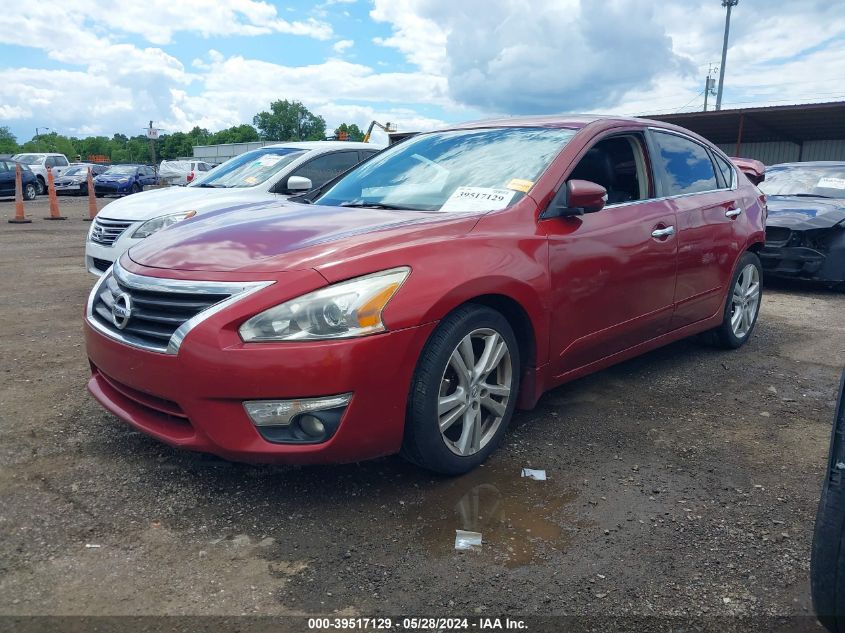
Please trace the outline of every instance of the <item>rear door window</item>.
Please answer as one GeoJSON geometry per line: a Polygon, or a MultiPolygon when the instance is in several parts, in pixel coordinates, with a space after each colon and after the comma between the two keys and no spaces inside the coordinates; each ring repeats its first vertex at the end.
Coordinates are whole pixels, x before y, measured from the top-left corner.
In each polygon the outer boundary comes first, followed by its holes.
{"type": "Polygon", "coordinates": [[[734,169],[730,164],[718,155],[714,154],[716,164],[721,173],[723,184],[725,188],[732,188],[734,184],[734,169]]]}
{"type": "Polygon", "coordinates": [[[667,132],[653,131],[652,137],[656,146],[655,169],[661,180],[664,196],[682,195],[715,190],[719,188],[714,166],[706,147],[685,137],[667,132]]]}

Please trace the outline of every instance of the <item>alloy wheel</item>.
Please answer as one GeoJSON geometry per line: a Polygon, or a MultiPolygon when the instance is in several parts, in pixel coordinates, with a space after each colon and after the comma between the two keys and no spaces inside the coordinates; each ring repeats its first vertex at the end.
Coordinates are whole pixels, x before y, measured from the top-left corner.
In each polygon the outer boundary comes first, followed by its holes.
{"type": "Polygon", "coordinates": [[[441,379],[438,397],[438,419],[440,432],[447,447],[454,453],[461,456],[473,455],[482,449],[496,434],[507,411],[513,380],[511,353],[504,338],[493,329],[481,328],[469,333],[460,341],[451,354],[441,379]]]}
{"type": "Polygon", "coordinates": [[[760,276],[757,266],[748,263],[744,268],[736,280],[732,295],[732,302],[730,319],[732,331],[737,338],[741,339],[747,336],[753,326],[756,317],[760,299],[760,276]]]}

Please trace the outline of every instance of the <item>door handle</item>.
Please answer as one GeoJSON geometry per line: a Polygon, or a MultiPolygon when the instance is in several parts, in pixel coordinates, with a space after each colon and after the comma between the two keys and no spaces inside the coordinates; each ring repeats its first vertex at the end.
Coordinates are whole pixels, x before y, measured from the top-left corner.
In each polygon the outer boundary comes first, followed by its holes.
{"type": "Polygon", "coordinates": [[[660,229],[656,229],[651,233],[652,237],[657,238],[667,237],[675,234],[675,230],[674,226],[670,226],[660,229]]]}
{"type": "Polygon", "coordinates": [[[738,216],[742,213],[742,209],[738,207],[737,208],[733,208],[726,211],[725,212],[725,216],[730,218],[734,218],[738,216]]]}

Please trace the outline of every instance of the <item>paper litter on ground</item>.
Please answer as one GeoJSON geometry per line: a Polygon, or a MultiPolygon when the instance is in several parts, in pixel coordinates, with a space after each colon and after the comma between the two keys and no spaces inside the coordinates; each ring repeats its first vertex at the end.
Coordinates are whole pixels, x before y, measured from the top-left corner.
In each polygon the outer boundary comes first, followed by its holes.
{"type": "Polygon", "coordinates": [[[537,469],[523,468],[522,471],[521,476],[540,481],[546,481],[546,471],[537,469]]]}
{"type": "Polygon", "coordinates": [[[471,550],[480,548],[482,543],[482,537],[481,533],[461,530],[456,530],[455,547],[456,550],[471,550]]]}

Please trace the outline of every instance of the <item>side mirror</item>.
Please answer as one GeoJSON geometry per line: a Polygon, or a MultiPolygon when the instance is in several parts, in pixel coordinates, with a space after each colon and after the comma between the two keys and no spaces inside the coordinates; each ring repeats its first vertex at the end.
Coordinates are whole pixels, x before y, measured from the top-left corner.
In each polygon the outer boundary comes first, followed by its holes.
{"type": "Polygon", "coordinates": [[[544,214],[542,218],[561,217],[568,217],[597,212],[604,208],[607,201],[607,190],[602,186],[590,181],[574,179],[567,182],[565,188],[560,191],[544,214]]]}
{"type": "Polygon", "coordinates": [[[287,181],[286,189],[290,192],[304,192],[313,188],[312,181],[308,178],[300,176],[290,176],[287,181]]]}

